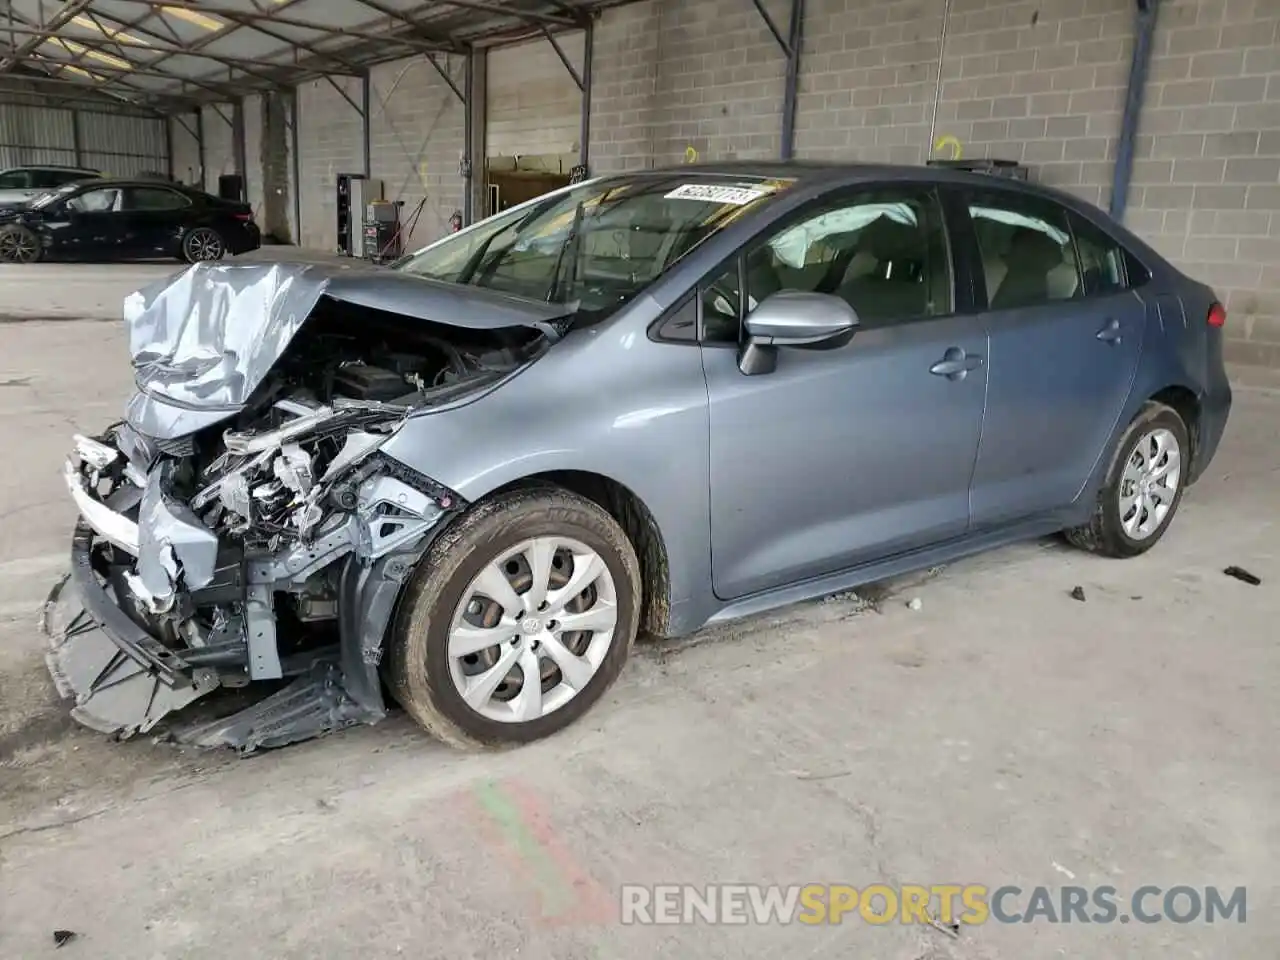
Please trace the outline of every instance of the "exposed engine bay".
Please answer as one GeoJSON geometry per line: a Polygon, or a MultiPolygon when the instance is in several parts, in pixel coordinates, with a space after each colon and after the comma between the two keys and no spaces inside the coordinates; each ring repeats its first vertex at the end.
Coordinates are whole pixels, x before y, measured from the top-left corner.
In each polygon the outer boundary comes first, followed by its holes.
{"type": "MultiPolygon", "coordinates": [[[[163,716],[220,687],[294,678],[294,683],[246,711],[174,734],[182,742],[231,745],[243,750],[286,743],[359,722],[374,722],[385,713],[377,671],[384,637],[401,587],[443,521],[466,506],[456,494],[378,450],[407,419],[483,390],[535,359],[549,343],[536,325],[478,329],[443,325],[321,295],[239,409],[196,431],[165,439],[149,435],[132,416],[96,438],[78,437],[63,476],[82,516],[73,543],[72,590],[57,591],[50,609],[51,671],[63,694],[75,698],[74,717],[91,727],[123,738],[152,729],[163,716]]],[[[172,378],[180,360],[168,357],[165,375],[172,378]]]]}

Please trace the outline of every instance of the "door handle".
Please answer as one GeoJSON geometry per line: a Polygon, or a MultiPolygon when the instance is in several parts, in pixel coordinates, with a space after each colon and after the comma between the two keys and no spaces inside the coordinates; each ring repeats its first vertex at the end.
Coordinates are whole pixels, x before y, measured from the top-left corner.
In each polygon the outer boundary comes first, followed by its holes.
{"type": "Polygon", "coordinates": [[[952,381],[964,379],[968,373],[982,366],[983,360],[981,356],[967,353],[961,348],[951,347],[945,353],[943,359],[930,366],[930,373],[939,376],[945,376],[952,381]]]}
{"type": "Polygon", "coordinates": [[[1113,345],[1122,342],[1122,333],[1120,325],[1117,320],[1111,319],[1096,335],[1096,339],[1113,345]]]}

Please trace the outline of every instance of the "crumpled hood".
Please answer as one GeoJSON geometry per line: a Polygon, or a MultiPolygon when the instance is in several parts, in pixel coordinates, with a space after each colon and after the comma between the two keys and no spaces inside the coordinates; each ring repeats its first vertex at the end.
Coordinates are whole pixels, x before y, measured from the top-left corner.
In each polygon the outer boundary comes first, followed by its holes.
{"type": "Polygon", "coordinates": [[[418,319],[474,329],[494,329],[528,326],[551,332],[550,322],[570,312],[566,306],[522,299],[479,288],[436,282],[391,270],[362,265],[280,264],[197,264],[175,276],[146,287],[125,299],[124,312],[137,388],[151,400],[226,415],[243,406],[279,360],[322,296],[418,319]]]}

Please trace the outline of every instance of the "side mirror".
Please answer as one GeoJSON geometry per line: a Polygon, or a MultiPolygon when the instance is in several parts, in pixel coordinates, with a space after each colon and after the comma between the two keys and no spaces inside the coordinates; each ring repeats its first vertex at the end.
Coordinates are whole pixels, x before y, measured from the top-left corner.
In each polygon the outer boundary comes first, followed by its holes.
{"type": "Polygon", "coordinates": [[[746,341],[739,356],[739,367],[746,376],[772,372],[776,366],[776,348],[785,347],[815,349],[829,349],[845,345],[860,326],[857,313],[847,301],[829,294],[791,291],[783,291],[767,297],[745,320],[746,341]]]}

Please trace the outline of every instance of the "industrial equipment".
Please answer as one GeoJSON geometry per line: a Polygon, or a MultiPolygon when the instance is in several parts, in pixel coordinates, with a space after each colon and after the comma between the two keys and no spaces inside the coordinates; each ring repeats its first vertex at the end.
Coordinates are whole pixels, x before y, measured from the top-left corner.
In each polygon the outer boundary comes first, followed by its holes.
{"type": "Polygon", "coordinates": [[[369,179],[360,174],[337,174],[336,189],[336,204],[338,253],[348,256],[361,256],[363,248],[363,213],[368,205],[374,201],[382,199],[382,181],[369,179]]]}
{"type": "Polygon", "coordinates": [[[404,201],[389,202],[384,200],[376,200],[366,205],[363,227],[363,257],[375,263],[392,262],[401,256],[403,244],[400,219],[400,211],[404,201]]]}

